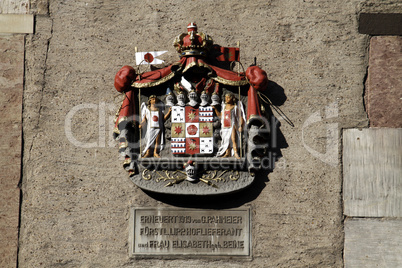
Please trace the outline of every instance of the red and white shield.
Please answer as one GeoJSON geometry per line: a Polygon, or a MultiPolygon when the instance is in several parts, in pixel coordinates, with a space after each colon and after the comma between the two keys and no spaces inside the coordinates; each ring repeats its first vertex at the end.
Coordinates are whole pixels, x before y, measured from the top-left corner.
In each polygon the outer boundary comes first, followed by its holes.
{"type": "Polygon", "coordinates": [[[171,149],[173,154],[184,154],[188,155],[203,154],[209,154],[213,153],[213,125],[212,127],[213,112],[212,107],[205,107],[195,108],[190,106],[182,107],[174,106],[172,109],[172,116],[171,123],[172,121],[171,136],[172,137],[171,144],[171,149]]]}

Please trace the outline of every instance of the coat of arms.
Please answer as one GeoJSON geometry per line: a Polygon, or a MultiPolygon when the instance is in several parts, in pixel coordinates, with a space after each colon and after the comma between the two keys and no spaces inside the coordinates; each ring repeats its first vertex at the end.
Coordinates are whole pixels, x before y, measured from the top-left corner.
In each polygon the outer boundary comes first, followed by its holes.
{"type": "MultiPolygon", "coordinates": [[[[250,185],[261,166],[261,161],[266,156],[268,147],[269,124],[264,102],[264,91],[269,83],[266,73],[255,64],[243,70],[239,60],[240,52],[238,47],[227,48],[214,44],[211,37],[199,31],[195,23],[190,23],[187,28],[187,32],[174,38],[174,45],[180,57],[179,61],[161,68],[152,67],[150,71],[140,73],[130,66],[124,66],[115,76],[115,87],[120,92],[124,92],[125,97],[116,117],[114,134],[119,143],[119,150],[125,159],[123,165],[134,183],[145,190],[173,194],[198,195],[218,194],[237,191],[250,185]],[[237,65],[237,71],[232,67],[237,65]]],[[[165,52],[145,52],[137,53],[137,65],[162,63],[157,57],[165,52]]]]}

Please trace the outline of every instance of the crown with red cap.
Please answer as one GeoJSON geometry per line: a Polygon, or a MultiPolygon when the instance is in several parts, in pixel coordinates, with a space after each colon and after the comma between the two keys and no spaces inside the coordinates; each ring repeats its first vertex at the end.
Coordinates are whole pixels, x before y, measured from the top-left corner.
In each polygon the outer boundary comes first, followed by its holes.
{"type": "Polygon", "coordinates": [[[179,52],[181,56],[206,56],[208,52],[211,48],[213,44],[213,41],[211,37],[201,32],[198,32],[198,28],[195,22],[190,22],[187,26],[188,33],[182,34],[175,38],[173,44],[178,52],[179,52]]]}
{"type": "Polygon", "coordinates": [[[194,31],[196,32],[198,28],[197,29],[197,25],[193,22],[190,22],[187,26],[188,31],[191,32],[189,31],[194,31]]]}

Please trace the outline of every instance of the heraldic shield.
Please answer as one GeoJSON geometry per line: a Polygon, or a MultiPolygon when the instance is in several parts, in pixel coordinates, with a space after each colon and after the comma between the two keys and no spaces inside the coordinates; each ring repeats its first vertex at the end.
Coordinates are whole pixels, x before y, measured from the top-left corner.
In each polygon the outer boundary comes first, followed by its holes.
{"type": "Polygon", "coordinates": [[[195,23],[189,23],[186,33],[181,34],[174,39],[174,46],[179,54],[179,61],[164,67],[154,66],[164,61],[156,58],[166,52],[146,52],[136,53],[137,70],[130,66],[123,66],[115,77],[115,88],[125,96],[116,116],[115,123],[114,136],[119,143],[119,152],[124,158],[123,167],[127,170],[132,181],[142,189],[155,192],[182,195],[215,195],[237,191],[249,186],[254,180],[268,154],[270,129],[268,109],[264,106],[271,103],[264,93],[268,85],[267,73],[254,64],[244,71],[240,62],[240,52],[238,47],[227,48],[214,44],[211,37],[198,31],[195,23]],[[151,70],[146,72],[138,71],[145,64],[151,65],[151,70]],[[232,66],[238,66],[238,71],[233,70],[232,66]]]}
{"type": "Polygon", "coordinates": [[[212,106],[195,108],[190,106],[183,107],[173,106],[172,110],[171,127],[171,150],[173,155],[211,155],[213,152],[213,110],[212,106]]]}

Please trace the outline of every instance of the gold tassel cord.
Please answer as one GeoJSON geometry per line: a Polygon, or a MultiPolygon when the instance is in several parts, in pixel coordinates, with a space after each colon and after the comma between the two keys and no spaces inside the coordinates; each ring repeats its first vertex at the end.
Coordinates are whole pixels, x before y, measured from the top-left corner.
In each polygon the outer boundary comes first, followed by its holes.
{"type": "Polygon", "coordinates": [[[293,123],[280,108],[272,104],[272,103],[266,95],[258,91],[257,92],[257,93],[260,99],[264,102],[271,106],[290,126],[294,127],[294,125],[293,123]]]}

